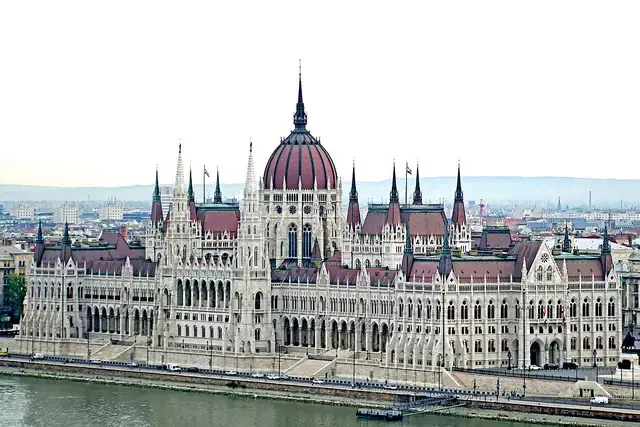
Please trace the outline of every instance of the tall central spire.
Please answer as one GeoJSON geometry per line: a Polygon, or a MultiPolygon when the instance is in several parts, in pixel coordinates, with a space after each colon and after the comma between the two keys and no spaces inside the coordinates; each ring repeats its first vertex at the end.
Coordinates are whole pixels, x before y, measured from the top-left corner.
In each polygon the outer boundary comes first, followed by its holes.
{"type": "Polygon", "coordinates": [[[395,162],[394,160],[393,169],[392,188],[390,194],[390,203],[399,203],[399,198],[396,181],[396,175],[395,162]]]}
{"type": "Polygon", "coordinates": [[[40,220],[39,222],[37,236],[35,240],[35,243],[38,244],[44,244],[44,241],[42,227],[42,221],[40,220]]]}
{"type": "Polygon", "coordinates": [[[304,107],[302,91],[301,65],[301,59],[299,65],[299,81],[298,98],[296,106],[296,111],[294,115],[294,123],[296,131],[306,131],[307,117],[304,107]]]}

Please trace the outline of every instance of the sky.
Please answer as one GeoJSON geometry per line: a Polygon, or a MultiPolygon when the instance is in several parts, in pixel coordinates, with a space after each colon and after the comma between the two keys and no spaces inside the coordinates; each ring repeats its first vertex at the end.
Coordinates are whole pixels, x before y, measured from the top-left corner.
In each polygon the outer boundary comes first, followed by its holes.
{"type": "Polygon", "coordinates": [[[4,2],[0,6],[0,184],[79,186],[115,186],[153,183],[156,164],[163,184],[174,182],[178,142],[182,141],[184,161],[199,178],[204,164],[211,173],[219,165],[222,182],[244,183],[249,141],[253,141],[256,173],[261,174],[272,151],[291,130],[297,92],[298,60],[302,60],[303,91],[310,132],[329,150],[341,176],[348,180],[354,158],[359,181],[380,181],[390,178],[393,161],[414,165],[419,160],[421,176],[453,176],[459,159],[464,176],[549,176],[639,179],[640,55],[640,2],[546,1],[365,2],[355,1],[164,2],[124,1],[96,2],[78,1],[4,2]]]}

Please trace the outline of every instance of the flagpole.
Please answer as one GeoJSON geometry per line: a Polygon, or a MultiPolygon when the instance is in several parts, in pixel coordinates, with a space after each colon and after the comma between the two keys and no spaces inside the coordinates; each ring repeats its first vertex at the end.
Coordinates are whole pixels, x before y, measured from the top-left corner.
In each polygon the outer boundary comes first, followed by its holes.
{"type": "Polygon", "coordinates": [[[409,204],[408,203],[408,162],[406,162],[405,169],[405,205],[409,204]]]}
{"type": "Polygon", "coordinates": [[[206,179],[205,181],[206,173],[206,166],[203,165],[203,204],[206,203],[206,179]]]}

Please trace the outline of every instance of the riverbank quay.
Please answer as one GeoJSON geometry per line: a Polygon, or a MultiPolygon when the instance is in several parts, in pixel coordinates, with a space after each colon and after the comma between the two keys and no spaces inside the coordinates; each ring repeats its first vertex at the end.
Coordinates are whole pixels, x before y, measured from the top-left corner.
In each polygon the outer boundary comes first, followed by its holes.
{"type": "MultiPolygon", "coordinates": [[[[170,373],[166,371],[153,371],[124,367],[108,367],[100,365],[84,365],[2,358],[0,362],[0,374],[89,382],[118,385],[145,387],[179,391],[230,395],[250,398],[273,399],[344,406],[381,408],[426,397],[425,393],[410,393],[398,390],[365,390],[316,384],[307,384],[229,376],[216,377],[186,373],[170,373]]],[[[572,405],[567,403],[494,400],[488,396],[476,397],[461,394],[459,403],[467,406],[431,408],[417,412],[491,419],[497,419],[559,425],[601,425],[607,419],[607,425],[624,420],[637,423],[640,419],[640,410],[629,408],[591,407],[584,405],[572,405]],[[582,418],[577,421],[567,417],[586,417],[600,420],[594,424],[582,418]]],[[[626,422],[618,425],[632,425],[626,422]]]]}

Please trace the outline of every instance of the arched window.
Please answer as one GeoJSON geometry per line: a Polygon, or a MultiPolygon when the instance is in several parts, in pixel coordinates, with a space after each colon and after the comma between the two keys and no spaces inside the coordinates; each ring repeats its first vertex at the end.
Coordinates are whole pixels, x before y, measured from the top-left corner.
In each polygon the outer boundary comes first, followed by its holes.
{"type": "Polygon", "coordinates": [[[501,319],[507,319],[508,317],[508,307],[506,299],[502,301],[501,310],[501,319]]]}
{"type": "Polygon", "coordinates": [[[305,224],[303,228],[303,258],[310,258],[312,254],[312,232],[310,224],[305,224]]]}
{"type": "Polygon", "coordinates": [[[204,339],[206,336],[206,331],[205,326],[201,326],[201,335],[204,339]]]}
{"type": "Polygon", "coordinates": [[[209,338],[213,339],[214,337],[214,330],[213,326],[210,326],[209,331],[209,338]]]}
{"type": "Polygon", "coordinates": [[[534,303],[532,299],[529,304],[529,310],[528,317],[531,319],[535,318],[534,317],[534,303]]]}
{"type": "Polygon", "coordinates": [[[488,307],[487,319],[494,319],[495,317],[495,306],[493,302],[494,301],[490,301],[488,307]]]}
{"type": "Polygon", "coordinates": [[[404,306],[403,301],[404,300],[400,299],[398,305],[398,309],[399,309],[398,313],[398,317],[403,318],[404,310],[403,312],[404,306]]]}
{"type": "Polygon", "coordinates": [[[577,304],[574,298],[571,299],[570,308],[570,317],[577,317],[577,304]]]}
{"type": "Polygon", "coordinates": [[[539,319],[541,319],[545,317],[545,311],[544,307],[543,302],[541,299],[538,304],[537,315],[539,319]]]}
{"type": "Polygon", "coordinates": [[[464,320],[468,320],[468,305],[466,300],[464,300],[462,305],[461,308],[461,319],[464,320]]]}
{"type": "Polygon", "coordinates": [[[590,345],[590,341],[589,337],[585,337],[584,339],[583,337],[583,349],[585,350],[589,350],[591,348],[590,345]]]}
{"type": "Polygon", "coordinates": [[[483,352],[482,351],[482,344],[480,340],[476,340],[475,343],[474,348],[474,352],[479,353],[483,352]]]}
{"type": "Polygon", "coordinates": [[[551,300],[549,300],[547,306],[547,308],[546,317],[550,319],[553,318],[553,310],[554,312],[553,301],[551,300]]]}
{"type": "Polygon", "coordinates": [[[193,336],[196,337],[197,337],[197,326],[194,325],[193,328],[193,336]]]}
{"type": "Polygon", "coordinates": [[[588,300],[586,297],[583,302],[582,309],[582,316],[585,317],[589,317],[590,313],[590,309],[588,300]]]}
{"type": "Polygon", "coordinates": [[[427,320],[430,320],[431,318],[431,304],[430,300],[427,301],[426,312],[426,316],[427,320]]]}
{"type": "Polygon", "coordinates": [[[218,327],[218,339],[222,339],[223,337],[223,332],[222,327],[218,327]]]}
{"type": "Polygon", "coordinates": [[[611,298],[609,299],[608,308],[608,316],[615,316],[615,303],[613,298],[611,298]]]}
{"type": "Polygon", "coordinates": [[[509,351],[508,340],[503,338],[501,346],[501,351],[505,352],[509,351]]]}
{"type": "Polygon", "coordinates": [[[561,318],[562,317],[564,313],[564,310],[561,299],[557,301],[556,312],[556,316],[557,318],[561,318]]]}
{"type": "Polygon", "coordinates": [[[601,350],[603,349],[603,338],[601,337],[597,337],[596,340],[596,349],[601,350]]]}
{"type": "Polygon", "coordinates": [[[255,335],[255,340],[258,341],[261,339],[260,336],[260,329],[256,329],[255,332],[254,337],[255,335]]]}
{"type": "Polygon", "coordinates": [[[420,319],[422,318],[422,304],[421,300],[418,300],[417,311],[417,318],[420,319]]]}
{"type": "Polygon", "coordinates": [[[537,269],[536,278],[538,281],[542,281],[543,279],[543,268],[544,267],[540,266],[537,269]]]}
{"type": "Polygon", "coordinates": [[[447,310],[447,319],[450,320],[454,320],[455,318],[455,307],[453,301],[450,301],[447,310]]]}
{"type": "Polygon", "coordinates": [[[262,301],[263,297],[261,292],[257,292],[255,298],[255,309],[257,310],[261,310],[262,308],[262,301]]]}
{"type": "Polygon", "coordinates": [[[546,276],[546,280],[548,281],[552,281],[553,277],[553,270],[552,266],[548,266],[547,269],[546,276]]]}
{"type": "Polygon", "coordinates": [[[572,337],[570,342],[570,346],[571,350],[576,350],[577,348],[577,339],[576,337],[572,337]]]}
{"type": "Polygon", "coordinates": [[[496,351],[495,346],[495,341],[493,340],[489,340],[488,345],[488,352],[494,352],[496,351]]]}
{"type": "Polygon", "coordinates": [[[370,260],[368,259],[366,259],[365,262],[365,266],[366,268],[370,268],[371,266],[370,260]]]}
{"type": "Polygon", "coordinates": [[[355,264],[355,268],[359,270],[360,268],[361,270],[361,261],[358,259],[356,259],[355,264]]]}
{"type": "Polygon", "coordinates": [[[258,248],[256,247],[254,247],[253,264],[254,267],[257,267],[258,265],[258,248]]]}
{"type": "Polygon", "coordinates": [[[609,337],[608,342],[608,348],[610,349],[614,349],[616,348],[615,341],[615,337],[609,337]]]}
{"type": "Polygon", "coordinates": [[[520,318],[521,312],[521,307],[518,300],[516,300],[515,311],[515,318],[518,319],[520,318]]]}
{"type": "Polygon", "coordinates": [[[288,241],[288,258],[297,258],[297,227],[294,223],[289,226],[288,241]]]}
{"type": "Polygon", "coordinates": [[[408,310],[407,312],[408,318],[412,318],[413,310],[413,304],[411,299],[409,299],[408,302],[408,310]]]}
{"type": "Polygon", "coordinates": [[[374,262],[376,268],[379,268],[381,264],[380,265],[380,260],[375,260],[375,264],[374,262]]]}
{"type": "Polygon", "coordinates": [[[181,325],[177,325],[177,335],[180,336],[181,336],[181,325]]]}
{"type": "Polygon", "coordinates": [[[188,337],[189,337],[189,332],[190,330],[188,325],[185,325],[185,336],[188,337]]]}
{"type": "Polygon", "coordinates": [[[602,317],[603,313],[602,302],[600,298],[597,298],[595,306],[595,316],[598,317],[602,317]]]}
{"type": "Polygon", "coordinates": [[[481,301],[477,300],[474,307],[474,320],[480,320],[481,318],[481,307],[480,302],[481,301]]]}

